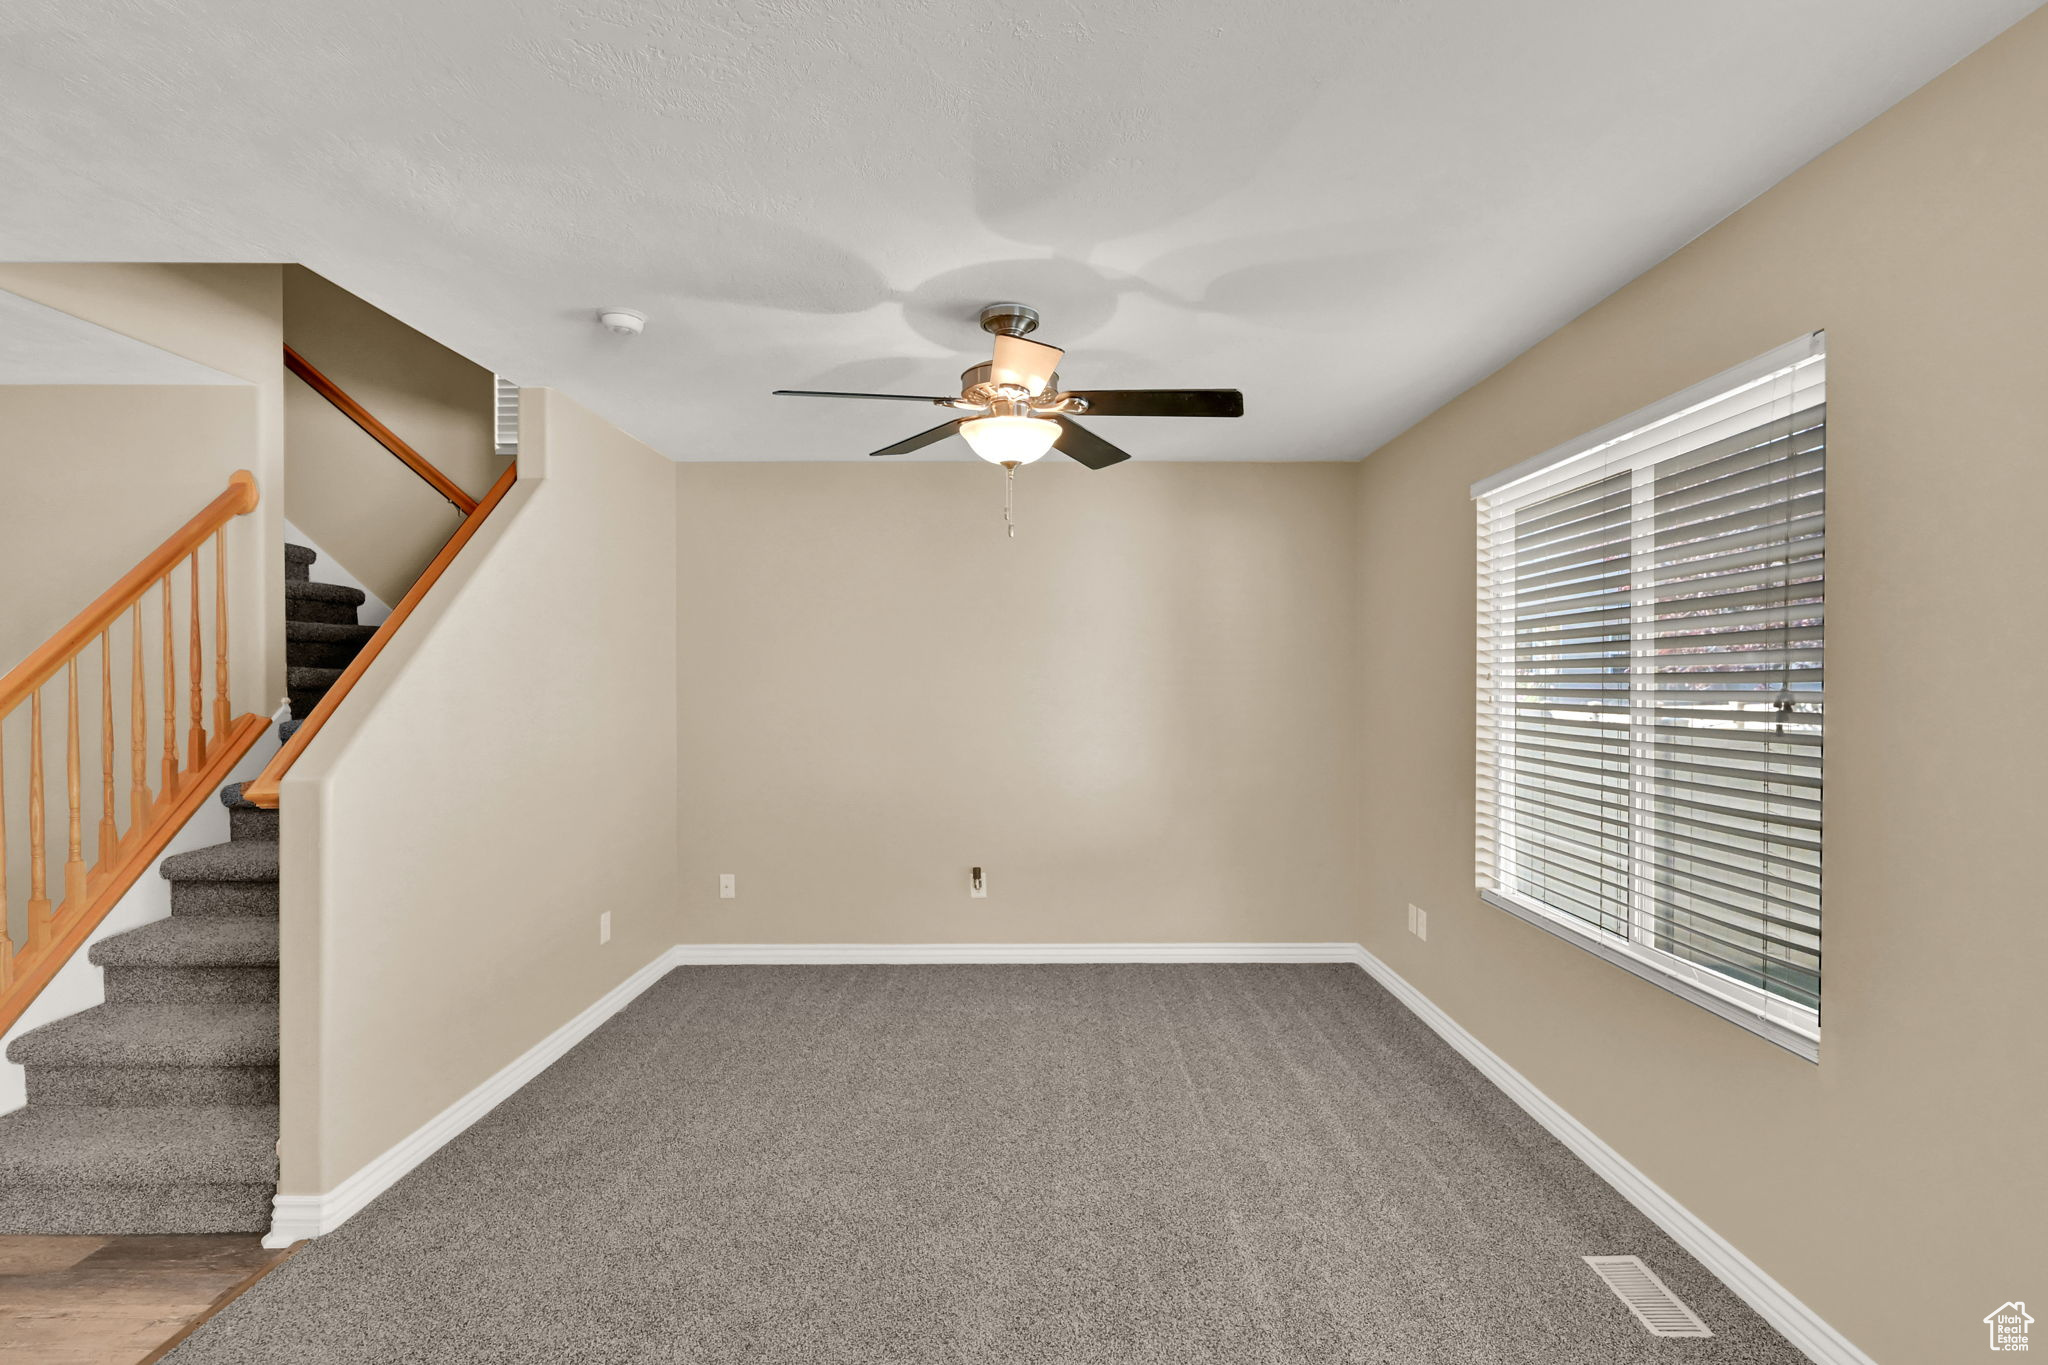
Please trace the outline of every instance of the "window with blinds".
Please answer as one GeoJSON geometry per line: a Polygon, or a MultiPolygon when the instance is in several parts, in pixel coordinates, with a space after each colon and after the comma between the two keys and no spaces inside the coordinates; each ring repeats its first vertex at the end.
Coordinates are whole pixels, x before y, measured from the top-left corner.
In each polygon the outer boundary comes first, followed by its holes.
{"type": "Polygon", "coordinates": [[[1475,486],[1479,531],[1478,881],[1483,897],[1809,1057],[1817,1056],[1820,992],[1825,444],[1825,338],[1817,333],[1475,486]]]}

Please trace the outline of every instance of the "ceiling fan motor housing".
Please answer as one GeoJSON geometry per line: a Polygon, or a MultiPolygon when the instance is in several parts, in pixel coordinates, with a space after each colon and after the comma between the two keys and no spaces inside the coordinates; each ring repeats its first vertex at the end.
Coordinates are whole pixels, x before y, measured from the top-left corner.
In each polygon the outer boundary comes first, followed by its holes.
{"type": "Polygon", "coordinates": [[[1022,337],[1037,329],[1040,319],[1039,314],[1028,306],[1014,302],[999,302],[987,305],[980,311],[979,320],[982,329],[992,334],[1022,337]]]}
{"type": "MultiPolygon", "coordinates": [[[[1016,398],[1024,390],[996,385],[993,381],[993,366],[991,362],[983,362],[961,372],[962,402],[974,406],[988,406],[992,403],[1016,398]]],[[[1056,407],[1074,407],[1074,403],[1058,403],[1051,401],[1058,394],[1059,375],[1055,373],[1049,377],[1041,398],[1033,405],[1049,409],[1056,407]]]]}

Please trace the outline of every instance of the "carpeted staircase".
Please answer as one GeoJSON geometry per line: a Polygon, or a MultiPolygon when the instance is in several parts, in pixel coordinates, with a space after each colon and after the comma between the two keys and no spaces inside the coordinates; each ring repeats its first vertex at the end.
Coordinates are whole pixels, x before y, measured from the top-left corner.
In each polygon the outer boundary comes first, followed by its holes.
{"type": "MultiPolygon", "coordinates": [[[[240,801],[240,783],[219,793],[230,813],[231,841],[165,858],[160,869],[171,884],[172,915],[93,945],[88,957],[104,970],[106,1003],[19,1036],[7,1053],[26,1070],[28,1105],[0,1118],[0,1234],[186,1234],[267,1230],[276,1182],[278,1023],[278,815],[240,801]]],[[[286,545],[287,674],[293,717],[280,728],[287,739],[375,630],[355,623],[361,590],[309,580],[313,551],[286,545]]]]}

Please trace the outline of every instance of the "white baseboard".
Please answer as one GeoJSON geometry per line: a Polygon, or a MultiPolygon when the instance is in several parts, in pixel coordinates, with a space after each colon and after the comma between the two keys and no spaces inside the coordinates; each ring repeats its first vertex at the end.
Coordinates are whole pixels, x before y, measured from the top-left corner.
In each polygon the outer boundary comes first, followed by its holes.
{"type": "Polygon", "coordinates": [[[516,1059],[330,1191],[317,1195],[274,1195],[273,1221],[262,1245],[277,1248],[331,1232],[576,1045],[675,966],[675,950],[670,948],[516,1059]]]}
{"type": "Polygon", "coordinates": [[[1359,947],[1350,943],[951,943],[947,944],[684,944],[673,950],[676,963],[691,965],[1170,963],[1230,962],[1242,963],[1355,962],[1359,947]]]}
{"type": "Polygon", "coordinates": [[[1734,1246],[1647,1177],[1586,1126],[1553,1101],[1380,959],[1358,945],[1352,945],[1353,960],[1497,1087],[1705,1267],[1816,1365],[1873,1365],[1874,1361],[1734,1246]]]}
{"type": "Polygon", "coordinates": [[[325,1195],[276,1196],[272,1228],[263,1244],[277,1248],[331,1231],[551,1064],[673,968],[680,965],[1065,963],[1346,962],[1360,967],[1778,1331],[1817,1365],[1877,1365],[1872,1359],[1492,1051],[1382,961],[1356,943],[1207,943],[957,944],[683,944],[669,949],[526,1053],[325,1195]]]}

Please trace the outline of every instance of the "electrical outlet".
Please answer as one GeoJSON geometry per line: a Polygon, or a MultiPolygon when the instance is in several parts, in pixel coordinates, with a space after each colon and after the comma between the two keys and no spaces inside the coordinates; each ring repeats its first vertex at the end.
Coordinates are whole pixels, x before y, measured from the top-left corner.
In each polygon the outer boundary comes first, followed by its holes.
{"type": "Polygon", "coordinates": [[[1416,929],[1417,936],[1425,942],[1428,938],[1428,914],[1426,910],[1417,907],[1416,915],[1417,924],[1416,929]]]}
{"type": "Polygon", "coordinates": [[[736,898],[736,874],[726,873],[719,876],[719,897],[726,899],[736,898]]]}
{"type": "Polygon", "coordinates": [[[1412,934],[1416,933],[1419,911],[1418,907],[1411,902],[1407,907],[1407,930],[1412,934]]]}
{"type": "Polygon", "coordinates": [[[970,898],[987,898],[988,893],[987,880],[984,869],[980,867],[975,867],[971,869],[969,889],[970,898]]]}
{"type": "Polygon", "coordinates": [[[601,912],[599,919],[599,940],[600,944],[608,943],[611,936],[611,911],[601,912]]]}

